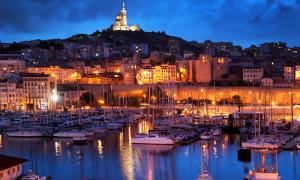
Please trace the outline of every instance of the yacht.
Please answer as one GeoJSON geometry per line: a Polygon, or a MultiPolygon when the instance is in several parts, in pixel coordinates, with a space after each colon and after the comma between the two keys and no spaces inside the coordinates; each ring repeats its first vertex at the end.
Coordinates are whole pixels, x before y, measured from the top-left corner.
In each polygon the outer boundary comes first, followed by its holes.
{"type": "Polygon", "coordinates": [[[154,144],[159,145],[173,145],[176,143],[173,140],[168,137],[161,137],[156,134],[151,134],[147,135],[137,136],[136,137],[131,139],[131,143],[134,144],[151,144],[156,145],[154,144]]]}
{"type": "Polygon", "coordinates": [[[16,131],[14,132],[9,132],[6,134],[10,137],[43,137],[43,133],[38,131],[16,131]]]}
{"type": "Polygon", "coordinates": [[[214,137],[215,136],[219,136],[221,133],[221,129],[217,128],[215,129],[214,129],[212,133],[214,137]]]}
{"type": "Polygon", "coordinates": [[[210,140],[212,137],[211,133],[207,132],[205,132],[201,134],[200,137],[202,140],[210,140]]]}
{"type": "Polygon", "coordinates": [[[297,145],[296,143],[296,147],[299,151],[300,149],[300,143],[298,143],[297,145]]]}
{"type": "Polygon", "coordinates": [[[54,137],[63,138],[68,138],[81,137],[85,137],[85,134],[81,132],[75,131],[67,131],[63,132],[60,132],[56,133],[53,135],[54,137]]]}
{"type": "Polygon", "coordinates": [[[105,129],[106,128],[102,127],[94,126],[96,127],[92,127],[87,129],[86,130],[94,133],[97,134],[105,133],[105,129]]]}
{"type": "Polygon", "coordinates": [[[245,148],[264,149],[277,149],[281,147],[279,146],[281,146],[277,140],[269,138],[258,138],[256,139],[252,139],[245,142],[242,142],[242,147],[245,148]]]}

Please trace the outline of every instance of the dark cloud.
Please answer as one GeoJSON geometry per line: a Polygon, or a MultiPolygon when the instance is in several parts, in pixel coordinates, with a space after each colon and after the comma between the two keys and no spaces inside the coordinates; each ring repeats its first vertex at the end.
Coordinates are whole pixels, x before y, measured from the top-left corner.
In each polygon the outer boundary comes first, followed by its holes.
{"type": "MultiPolygon", "coordinates": [[[[265,41],[285,41],[293,45],[300,45],[300,41],[299,37],[300,27],[299,21],[300,17],[300,0],[245,0],[241,1],[231,0],[152,0],[126,0],[128,12],[129,23],[139,23],[145,31],[165,31],[172,35],[180,36],[186,39],[202,41],[206,39],[210,39],[218,41],[233,41],[238,44],[248,45],[252,43],[261,43],[265,41]]],[[[75,33],[90,33],[97,29],[102,29],[108,27],[114,19],[116,14],[120,11],[122,0],[0,0],[0,39],[7,41],[20,40],[35,38],[62,37],[71,35],[75,33]]]]}
{"type": "Polygon", "coordinates": [[[19,32],[32,33],[44,30],[44,28],[49,28],[49,24],[51,25],[57,22],[64,22],[77,23],[90,20],[96,19],[100,17],[103,18],[110,17],[114,14],[110,9],[114,9],[117,4],[114,1],[86,0],[23,0],[0,0],[0,30],[5,32],[8,31],[15,31],[19,32]]]}

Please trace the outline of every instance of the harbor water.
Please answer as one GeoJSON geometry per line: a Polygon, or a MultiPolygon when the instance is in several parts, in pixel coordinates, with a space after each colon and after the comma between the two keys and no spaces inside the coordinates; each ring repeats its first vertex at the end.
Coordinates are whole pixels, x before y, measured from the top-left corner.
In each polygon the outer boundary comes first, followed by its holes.
{"type": "MultiPolygon", "coordinates": [[[[130,140],[136,133],[140,133],[148,130],[149,126],[143,122],[139,125],[133,125],[125,128],[121,131],[112,131],[100,136],[95,137],[85,145],[73,145],[72,141],[66,139],[40,138],[10,138],[4,135],[0,135],[0,153],[23,158],[30,160],[24,164],[24,171],[31,169],[38,174],[44,176],[51,176],[51,179],[57,180],[64,179],[92,179],[96,180],[119,179],[126,179],[130,180],[137,179],[175,179],[195,180],[201,172],[201,145],[207,142],[197,141],[189,145],[181,146],[134,145],[131,145],[130,140]]],[[[222,136],[216,137],[208,142],[208,164],[209,172],[215,180],[230,179],[243,179],[248,172],[253,168],[253,162],[244,162],[238,161],[237,155],[237,151],[240,147],[241,141],[240,135],[236,134],[223,134],[222,136]]],[[[294,151],[281,151],[277,153],[279,174],[283,179],[290,180],[295,180],[300,179],[300,152],[294,151]]]]}

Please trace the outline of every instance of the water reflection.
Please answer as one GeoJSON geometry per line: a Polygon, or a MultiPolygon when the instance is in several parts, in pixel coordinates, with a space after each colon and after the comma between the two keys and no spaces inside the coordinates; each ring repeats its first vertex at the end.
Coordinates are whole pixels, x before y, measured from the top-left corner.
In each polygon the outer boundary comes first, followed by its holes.
{"type": "Polygon", "coordinates": [[[2,135],[0,135],[0,148],[2,148],[2,135]]]}
{"type": "Polygon", "coordinates": [[[56,140],[54,144],[55,148],[55,153],[56,157],[60,157],[62,153],[62,147],[61,142],[57,141],[56,140]]]}
{"type": "Polygon", "coordinates": [[[102,142],[103,141],[99,140],[97,142],[97,147],[98,153],[100,156],[101,158],[103,154],[103,149],[102,142]]]}
{"type": "MultiPolygon", "coordinates": [[[[78,180],[85,178],[90,179],[183,179],[188,180],[197,178],[201,171],[201,156],[201,149],[205,148],[205,155],[207,155],[207,162],[210,173],[215,180],[224,179],[224,177],[231,177],[231,179],[243,179],[248,171],[254,167],[251,163],[238,162],[237,158],[237,151],[240,147],[240,140],[239,135],[223,135],[206,142],[198,141],[186,146],[165,146],[143,145],[131,145],[131,138],[137,133],[139,133],[139,125],[124,128],[121,132],[110,132],[106,137],[98,138],[84,146],[74,146],[72,142],[58,139],[48,139],[36,141],[26,140],[26,143],[20,139],[19,140],[11,139],[5,136],[0,136],[1,153],[33,160],[25,164],[24,171],[31,169],[42,175],[50,175],[54,179],[59,179],[64,178],[78,180]]],[[[300,173],[297,169],[300,165],[300,153],[281,151],[278,155],[278,166],[279,174],[285,179],[299,179],[300,173]]]]}
{"type": "Polygon", "coordinates": [[[138,132],[139,134],[144,133],[148,133],[151,128],[152,130],[152,123],[148,120],[142,120],[138,125],[138,132]]]}
{"type": "Polygon", "coordinates": [[[126,179],[131,180],[135,179],[134,176],[134,163],[133,156],[134,156],[131,144],[131,129],[130,126],[127,130],[121,131],[119,135],[120,147],[120,156],[121,160],[120,161],[123,173],[126,178],[126,179]],[[127,142],[127,144],[123,143],[125,142],[123,141],[127,142]],[[124,138],[124,134],[126,138],[124,138]],[[125,140],[125,139],[128,140],[126,141],[125,140]]]}

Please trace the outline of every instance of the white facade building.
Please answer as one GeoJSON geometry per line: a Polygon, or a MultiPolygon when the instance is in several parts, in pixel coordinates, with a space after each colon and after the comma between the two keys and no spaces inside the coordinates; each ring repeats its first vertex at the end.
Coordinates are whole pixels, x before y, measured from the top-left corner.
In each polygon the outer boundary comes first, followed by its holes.
{"type": "Polygon", "coordinates": [[[260,82],[263,77],[263,68],[244,68],[243,71],[243,80],[247,82],[260,82]]]}

